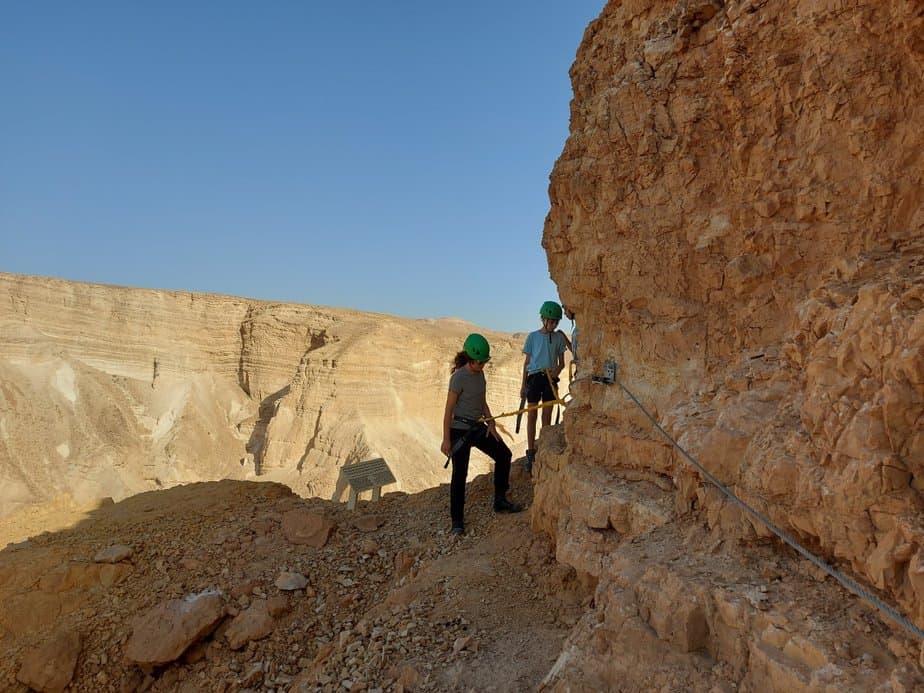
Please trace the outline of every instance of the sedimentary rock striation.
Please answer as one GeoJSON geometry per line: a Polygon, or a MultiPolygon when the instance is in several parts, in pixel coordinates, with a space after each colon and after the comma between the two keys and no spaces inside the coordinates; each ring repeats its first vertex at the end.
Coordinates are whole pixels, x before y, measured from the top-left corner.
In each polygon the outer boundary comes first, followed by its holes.
{"type": "MultiPolygon", "coordinates": [[[[912,0],[806,2],[795,0],[610,2],[587,30],[571,73],[574,91],[569,138],[551,176],[549,212],[542,241],[564,301],[577,310],[582,376],[601,373],[607,358],[619,362],[619,376],[679,442],[746,502],[924,626],[924,276],[924,11],[912,0]]],[[[754,540],[770,533],[727,501],[694,470],[616,387],[575,383],[562,441],[548,440],[542,451],[534,523],[557,538],[559,557],[600,579],[598,608],[616,633],[627,595],[626,569],[600,558],[601,534],[629,538],[670,522],[706,522],[712,541],[754,540]]],[[[738,625],[745,652],[733,657],[721,637],[729,609],[714,595],[701,597],[693,642],[720,661],[733,662],[733,679],[769,684],[768,664],[795,634],[773,640],[762,625],[738,625]]],[[[795,678],[805,687],[825,685],[806,676],[795,678]]]]}
{"type": "MultiPolygon", "coordinates": [[[[99,608],[81,681],[124,653],[111,636],[132,603],[179,597],[186,588],[228,587],[257,574],[235,607],[250,669],[213,642],[206,658],[177,664],[163,675],[199,681],[331,689],[380,678],[386,646],[411,658],[463,656],[472,634],[457,629],[451,651],[445,634],[458,612],[522,638],[522,646],[428,678],[398,660],[386,683],[437,691],[460,686],[462,672],[487,674],[463,687],[494,687],[497,661],[519,661],[543,632],[538,610],[517,622],[537,575],[549,595],[586,607],[542,685],[543,690],[710,690],[714,691],[923,690],[921,643],[796,554],[707,482],[614,384],[592,383],[609,359],[619,363],[618,376],[673,438],[736,495],[807,547],[924,628],[924,139],[924,10],[913,0],[612,0],[588,28],[572,69],[571,134],[551,176],[549,213],[543,239],[553,277],[580,324],[579,367],[563,426],[543,430],[535,473],[531,526],[552,537],[558,566],[545,566],[544,540],[505,535],[487,551],[479,542],[508,518],[491,517],[484,503],[465,545],[441,543],[433,493],[385,498],[392,524],[371,545],[346,520],[344,508],[274,498],[266,486],[203,494],[211,504],[191,533],[205,552],[201,561],[182,542],[187,520],[149,494],[103,510],[82,532],[42,538],[7,555],[8,612],[1,630],[23,662],[28,628],[48,628],[58,615],[83,614],[70,587],[128,585],[110,609],[99,608]],[[80,562],[113,539],[114,518],[137,505],[122,529],[140,567],[80,562]],[[288,604],[267,585],[287,591],[313,570],[296,618],[271,622],[288,604]],[[487,595],[447,609],[460,576],[481,580],[487,595]],[[305,503],[339,518],[327,526],[305,514],[305,503]],[[38,592],[30,565],[50,566],[38,592]],[[510,596],[496,597],[514,578],[524,580],[510,596]],[[471,547],[471,562],[461,566],[457,546],[471,547]],[[312,660],[293,654],[307,641],[312,660]]],[[[76,487],[123,491],[213,475],[281,478],[301,492],[328,494],[338,465],[374,452],[390,459],[405,489],[432,472],[449,358],[469,326],[190,294],[136,291],[0,275],[0,465],[3,501],[76,487]]],[[[520,343],[492,334],[495,406],[516,401],[520,343]]],[[[164,491],[197,499],[200,489],[164,491]]],[[[484,477],[476,497],[490,493],[484,477]]]]}
{"type": "MultiPolygon", "coordinates": [[[[300,494],[331,497],[341,465],[376,456],[386,457],[399,483],[384,490],[416,490],[448,481],[439,451],[443,409],[451,359],[474,326],[457,320],[411,320],[354,311],[181,292],[132,289],[0,273],[0,515],[37,502],[68,500],[79,504],[192,481],[222,478],[258,478],[285,482],[300,494]]],[[[490,403],[499,411],[513,408],[518,400],[521,361],[519,337],[488,332],[493,357],[488,369],[490,403]]],[[[472,460],[484,471],[488,463],[476,453],[472,460]]]]}

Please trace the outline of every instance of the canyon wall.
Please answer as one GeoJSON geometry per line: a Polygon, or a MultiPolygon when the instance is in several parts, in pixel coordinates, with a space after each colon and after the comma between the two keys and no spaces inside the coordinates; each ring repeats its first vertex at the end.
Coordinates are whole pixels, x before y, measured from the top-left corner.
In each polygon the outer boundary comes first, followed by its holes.
{"type": "MultiPolygon", "coordinates": [[[[347,310],[183,292],[133,289],[0,273],[0,517],[42,503],[78,505],[180,483],[223,478],[257,478],[284,482],[303,495],[332,496],[341,465],[383,455],[398,481],[384,490],[415,491],[449,481],[439,450],[443,412],[452,357],[475,326],[458,320],[413,320],[347,310]]],[[[490,403],[497,413],[514,409],[519,399],[522,338],[487,331],[493,357],[487,369],[490,403]]],[[[473,454],[473,473],[488,471],[487,457],[473,454]]],[[[507,440],[515,450],[522,447],[522,435],[507,440]]]]}
{"type": "MultiPolygon", "coordinates": [[[[682,0],[610,1],[586,32],[571,71],[574,94],[569,138],[551,175],[550,202],[543,238],[553,279],[580,326],[578,378],[601,373],[606,359],[618,361],[620,379],[687,450],[745,501],[827,560],[831,560],[924,627],[924,191],[924,6],[910,0],[682,0]]],[[[546,436],[541,447],[533,523],[556,538],[559,558],[599,580],[596,627],[624,633],[627,558],[616,547],[670,522],[703,523],[709,531],[703,545],[677,545],[680,552],[702,552],[705,546],[764,540],[770,533],[721,496],[665,440],[617,386],[575,382],[563,434],[546,436]]],[[[738,672],[731,680],[769,681],[755,670],[771,648],[759,626],[737,617],[733,628],[715,596],[703,598],[701,636],[691,641],[738,672]],[[733,657],[721,633],[746,649],[733,657]]]]}

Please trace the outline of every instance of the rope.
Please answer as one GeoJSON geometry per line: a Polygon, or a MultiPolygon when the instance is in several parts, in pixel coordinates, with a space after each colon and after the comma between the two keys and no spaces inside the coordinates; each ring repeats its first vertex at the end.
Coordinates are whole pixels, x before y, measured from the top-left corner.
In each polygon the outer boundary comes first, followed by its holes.
{"type": "Polygon", "coordinates": [[[635,396],[615,375],[612,379],[635,404],[662,435],[712,484],[730,500],[762,524],[801,555],[837,581],[848,590],[875,607],[917,637],[924,639],[924,631],[899,613],[896,609],[883,602],[857,583],[809,551],[770,520],[754,509],[738,497],[680,446],[668,432],[660,425],[635,396]]]}

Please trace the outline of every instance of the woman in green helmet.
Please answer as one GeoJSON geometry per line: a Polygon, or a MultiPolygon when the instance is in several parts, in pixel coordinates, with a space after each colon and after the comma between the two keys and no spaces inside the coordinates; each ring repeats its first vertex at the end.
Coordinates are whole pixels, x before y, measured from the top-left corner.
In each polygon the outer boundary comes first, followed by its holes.
{"type": "Polygon", "coordinates": [[[450,511],[452,523],[451,534],[464,535],[464,511],[465,491],[471,448],[475,447],[489,456],[494,462],[494,512],[519,512],[524,508],[507,500],[512,452],[502,440],[493,421],[485,423],[480,419],[489,419],[492,415],[486,400],[486,382],[483,368],[490,357],[490,348],[487,340],[481,334],[473,333],[466,338],[462,350],[455,354],[443,422],[443,437],[441,448],[443,454],[452,456],[452,472],[450,488],[450,511]]]}

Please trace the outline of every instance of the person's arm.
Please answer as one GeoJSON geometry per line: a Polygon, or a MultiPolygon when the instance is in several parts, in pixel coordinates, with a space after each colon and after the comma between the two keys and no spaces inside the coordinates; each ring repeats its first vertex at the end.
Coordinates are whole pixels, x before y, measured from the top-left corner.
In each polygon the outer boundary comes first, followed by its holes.
{"type": "Polygon", "coordinates": [[[564,340],[567,349],[573,351],[571,340],[568,337],[560,328],[559,330],[557,330],[559,334],[561,334],[564,340]]]}
{"type": "Polygon", "coordinates": [[[448,455],[451,448],[451,442],[450,431],[453,414],[460,393],[449,390],[447,396],[446,407],[445,407],[443,423],[443,439],[441,445],[441,450],[444,454],[448,455]]]}
{"type": "Polygon", "coordinates": [[[557,379],[564,368],[564,354],[568,340],[560,330],[557,332],[563,337],[563,342],[557,355],[554,368],[552,370],[552,376],[557,379]]]}
{"type": "Polygon", "coordinates": [[[554,375],[557,378],[563,370],[565,365],[564,354],[563,350],[558,356],[557,367],[555,368],[554,375]]]}

